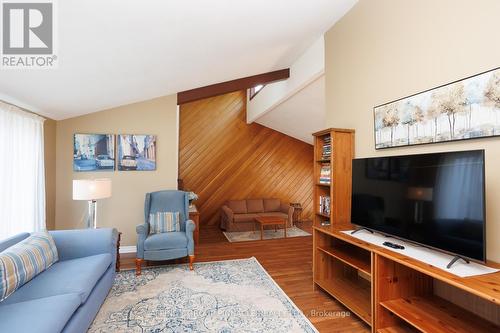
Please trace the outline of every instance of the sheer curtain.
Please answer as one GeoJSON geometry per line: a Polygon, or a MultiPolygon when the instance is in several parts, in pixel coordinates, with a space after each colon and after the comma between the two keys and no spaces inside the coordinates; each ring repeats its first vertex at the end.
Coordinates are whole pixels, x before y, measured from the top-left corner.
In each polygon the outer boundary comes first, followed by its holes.
{"type": "Polygon", "coordinates": [[[439,219],[445,220],[464,219],[464,218],[475,221],[483,221],[483,207],[482,196],[480,192],[483,188],[483,179],[479,176],[482,172],[483,165],[479,157],[473,156],[458,157],[450,156],[439,162],[443,165],[439,170],[436,177],[435,206],[435,216],[439,219]]]}
{"type": "Polygon", "coordinates": [[[45,229],[45,184],[44,161],[43,126],[44,118],[22,110],[14,106],[0,102],[0,240],[20,232],[31,232],[45,229]]]}

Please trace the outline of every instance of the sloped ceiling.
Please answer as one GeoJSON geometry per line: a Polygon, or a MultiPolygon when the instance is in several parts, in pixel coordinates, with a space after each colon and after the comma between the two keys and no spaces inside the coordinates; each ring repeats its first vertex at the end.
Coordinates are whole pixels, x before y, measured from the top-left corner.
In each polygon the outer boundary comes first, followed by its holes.
{"type": "Polygon", "coordinates": [[[260,124],[273,129],[313,145],[313,139],[311,133],[321,130],[325,127],[326,118],[325,91],[325,79],[323,75],[317,79],[269,112],[257,119],[256,122],[260,124]]]}
{"type": "Polygon", "coordinates": [[[250,2],[229,0],[172,0],[168,1],[104,0],[66,0],[57,2],[57,14],[58,26],[56,38],[59,65],[58,69],[42,70],[2,70],[0,77],[0,98],[55,119],[63,119],[211,84],[288,67],[311,43],[325,32],[355,4],[356,0],[254,0],[250,2]]]}

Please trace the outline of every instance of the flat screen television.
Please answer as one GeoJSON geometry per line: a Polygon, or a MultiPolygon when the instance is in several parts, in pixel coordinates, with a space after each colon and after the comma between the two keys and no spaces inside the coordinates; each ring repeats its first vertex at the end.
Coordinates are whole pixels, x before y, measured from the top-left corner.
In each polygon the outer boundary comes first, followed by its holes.
{"type": "Polygon", "coordinates": [[[437,249],[456,255],[482,262],[486,262],[485,247],[485,183],[484,150],[465,151],[399,156],[353,159],[351,220],[355,225],[437,249]]]}

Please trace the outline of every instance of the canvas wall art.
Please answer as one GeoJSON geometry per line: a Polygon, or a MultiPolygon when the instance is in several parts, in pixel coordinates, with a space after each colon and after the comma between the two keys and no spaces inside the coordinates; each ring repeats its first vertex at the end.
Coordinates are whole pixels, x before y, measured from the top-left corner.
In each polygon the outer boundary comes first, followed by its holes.
{"type": "Polygon", "coordinates": [[[125,171],[149,171],[156,170],[156,136],[152,135],[118,135],[118,170],[125,171]]]}
{"type": "Polygon", "coordinates": [[[73,159],[73,170],[78,172],[83,171],[113,171],[115,167],[115,149],[114,135],[108,134],[74,134],[73,159]]]}
{"type": "Polygon", "coordinates": [[[458,81],[375,107],[374,111],[375,127],[375,149],[440,142],[495,136],[500,135],[500,67],[492,70],[458,81]]]}

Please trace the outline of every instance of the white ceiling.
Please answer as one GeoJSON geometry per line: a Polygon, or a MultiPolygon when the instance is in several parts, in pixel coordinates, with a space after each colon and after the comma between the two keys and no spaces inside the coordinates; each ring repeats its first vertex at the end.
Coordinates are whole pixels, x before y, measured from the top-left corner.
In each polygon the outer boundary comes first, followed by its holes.
{"type": "Polygon", "coordinates": [[[57,33],[59,68],[50,70],[0,70],[0,98],[55,119],[63,119],[215,83],[288,67],[303,51],[351,8],[357,0],[209,0],[159,0],[155,1],[119,0],[59,0],[58,5],[58,29],[57,33]]]}
{"type": "Polygon", "coordinates": [[[278,131],[295,138],[308,143],[313,144],[312,133],[323,129],[325,125],[326,110],[325,93],[325,79],[323,75],[317,79],[269,112],[258,118],[255,122],[278,131]]]}

